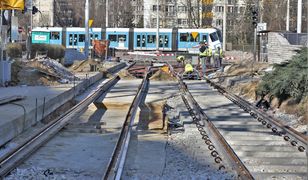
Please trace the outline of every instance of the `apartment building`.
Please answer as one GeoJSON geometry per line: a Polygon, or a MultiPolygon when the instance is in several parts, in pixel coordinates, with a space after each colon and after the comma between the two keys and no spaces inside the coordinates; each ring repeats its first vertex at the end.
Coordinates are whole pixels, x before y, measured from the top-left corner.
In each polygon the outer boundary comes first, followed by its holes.
{"type": "MultiPolygon", "coordinates": [[[[235,18],[240,18],[240,16],[239,15],[243,13],[246,6],[246,4],[244,0],[227,0],[227,27],[229,27],[228,29],[232,28],[234,26],[237,19],[235,18]]],[[[215,0],[213,3],[213,8],[212,12],[213,12],[212,26],[217,28],[222,29],[223,23],[224,0],[215,0]]]]}
{"type": "MultiPolygon", "coordinates": [[[[37,7],[38,8],[40,12],[33,15],[33,25],[36,26],[54,26],[54,0],[43,0],[45,1],[39,0],[33,0],[33,4],[32,5],[37,7]]],[[[31,6],[28,2],[29,6],[30,8],[31,6]]]]}

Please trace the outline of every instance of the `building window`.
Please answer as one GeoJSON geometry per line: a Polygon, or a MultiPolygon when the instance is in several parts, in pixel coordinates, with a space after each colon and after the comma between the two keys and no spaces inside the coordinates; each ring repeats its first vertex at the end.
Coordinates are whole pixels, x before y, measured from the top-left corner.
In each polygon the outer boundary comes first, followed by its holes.
{"type": "Polygon", "coordinates": [[[187,19],[178,19],[178,25],[187,25],[187,19]]]}
{"type": "Polygon", "coordinates": [[[216,6],[216,12],[223,12],[224,7],[222,6],[216,6]]]}
{"type": "Polygon", "coordinates": [[[216,26],[221,26],[223,21],[222,19],[217,19],[216,22],[216,26]]]}
{"type": "MultiPolygon", "coordinates": [[[[157,5],[153,5],[153,11],[157,11],[157,5]]],[[[159,5],[159,12],[161,9],[161,5],[159,5]]]]}
{"type": "Polygon", "coordinates": [[[240,13],[243,13],[245,8],[244,7],[240,7],[240,13]]]}
{"type": "Polygon", "coordinates": [[[178,12],[185,13],[187,12],[187,7],[185,6],[178,6],[178,12]]]}
{"type": "Polygon", "coordinates": [[[233,11],[233,7],[228,7],[228,13],[232,13],[233,11]]]}

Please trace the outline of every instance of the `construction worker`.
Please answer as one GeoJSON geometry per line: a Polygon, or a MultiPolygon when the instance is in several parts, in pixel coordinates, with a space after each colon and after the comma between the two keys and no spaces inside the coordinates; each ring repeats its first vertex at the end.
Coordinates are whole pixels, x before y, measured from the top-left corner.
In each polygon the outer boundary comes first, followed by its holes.
{"type": "Polygon", "coordinates": [[[176,59],[178,63],[178,64],[182,64],[184,66],[185,57],[183,56],[178,56],[176,59]]]}
{"type": "Polygon", "coordinates": [[[189,74],[193,72],[193,66],[189,63],[188,62],[185,66],[185,73],[189,74]]]}
{"type": "Polygon", "coordinates": [[[206,74],[205,75],[206,71],[206,62],[205,62],[207,58],[208,54],[208,47],[207,47],[205,42],[202,41],[198,44],[200,44],[199,53],[199,61],[198,63],[199,65],[201,60],[202,72],[202,77],[205,78],[206,74]]]}
{"type": "Polygon", "coordinates": [[[214,67],[219,68],[221,68],[222,56],[223,58],[222,49],[219,47],[217,47],[214,54],[214,60],[215,64],[214,67]]]}
{"type": "Polygon", "coordinates": [[[212,48],[208,46],[207,51],[207,63],[206,63],[208,67],[211,65],[211,61],[213,53],[212,55],[212,48]]]}

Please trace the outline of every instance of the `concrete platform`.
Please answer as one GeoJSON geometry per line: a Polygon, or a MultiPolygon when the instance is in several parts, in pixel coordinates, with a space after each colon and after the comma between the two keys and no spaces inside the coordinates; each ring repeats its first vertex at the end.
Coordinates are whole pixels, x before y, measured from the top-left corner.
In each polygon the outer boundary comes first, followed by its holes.
{"type": "Polygon", "coordinates": [[[99,80],[104,76],[100,73],[79,73],[81,74],[75,74],[83,79],[74,83],[66,84],[55,86],[20,86],[14,87],[0,88],[0,98],[10,96],[17,95],[21,95],[27,97],[22,100],[17,101],[6,104],[0,105],[0,147],[18,135],[22,132],[35,124],[40,121],[49,114],[62,105],[69,101],[73,99],[75,95],[79,94],[87,88],[99,80]],[[44,103],[44,98],[45,100],[45,106],[44,103]]]}

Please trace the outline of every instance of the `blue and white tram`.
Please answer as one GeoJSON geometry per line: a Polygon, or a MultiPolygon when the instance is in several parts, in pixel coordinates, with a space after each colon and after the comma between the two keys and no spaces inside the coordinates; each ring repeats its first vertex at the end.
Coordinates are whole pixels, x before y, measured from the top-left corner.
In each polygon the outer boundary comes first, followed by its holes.
{"type": "MultiPolygon", "coordinates": [[[[213,50],[221,46],[222,39],[220,30],[214,28],[198,29],[167,29],[161,28],[159,31],[159,50],[164,51],[176,51],[197,52],[200,41],[208,42],[208,44],[213,50]]],[[[96,39],[100,40],[107,38],[110,42],[110,47],[112,48],[124,50],[156,50],[156,33],[157,29],[151,28],[109,28],[105,29],[99,28],[89,28],[90,40],[96,39]]],[[[37,34],[39,40],[42,36],[39,34],[43,34],[48,37],[48,41],[41,41],[42,43],[63,45],[67,48],[77,49],[82,52],[85,44],[85,28],[73,27],[64,28],[54,27],[50,27],[48,28],[37,28],[33,29],[34,34],[37,34]]],[[[90,41],[90,48],[92,48],[91,43],[93,42],[90,41]]],[[[40,41],[36,41],[38,44],[40,41]]],[[[32,38],[32,40],[36,38],[32,38]]]]}

